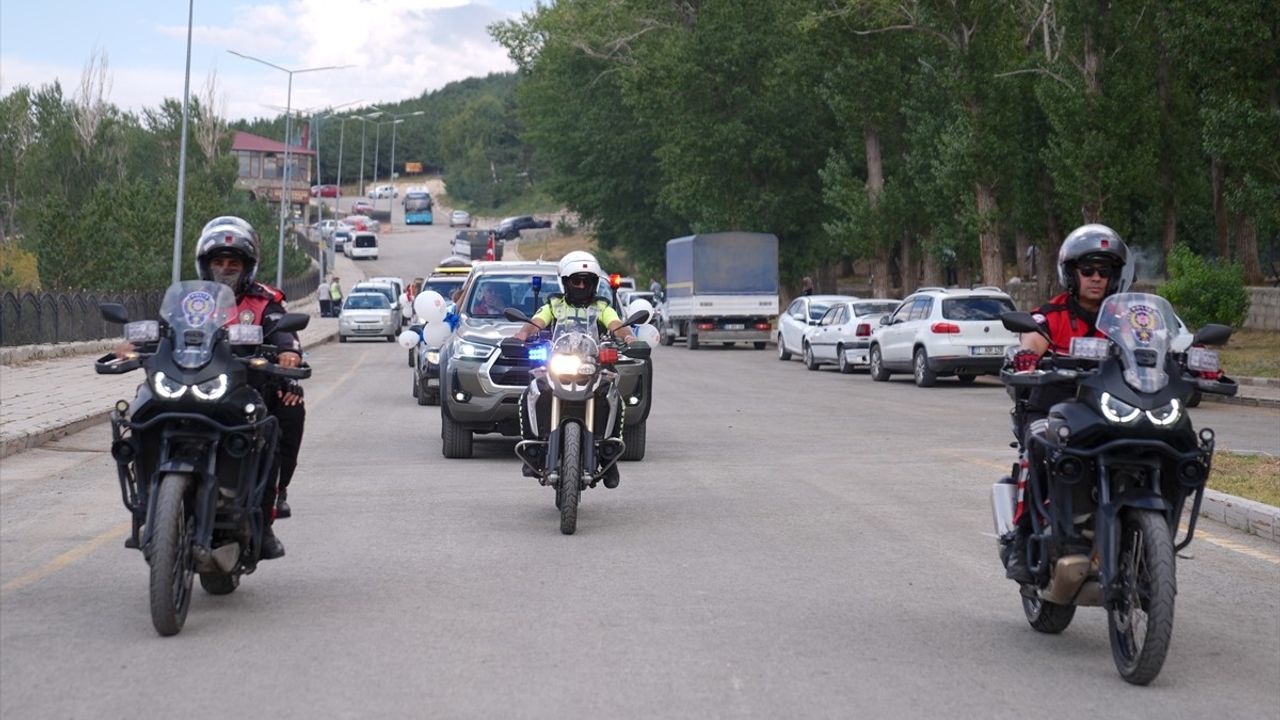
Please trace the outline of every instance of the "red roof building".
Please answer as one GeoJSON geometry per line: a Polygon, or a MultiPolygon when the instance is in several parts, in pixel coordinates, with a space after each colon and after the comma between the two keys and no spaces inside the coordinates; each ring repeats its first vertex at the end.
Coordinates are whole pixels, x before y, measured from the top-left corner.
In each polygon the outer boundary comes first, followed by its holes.
{"type": "MultiPolygon", "coordinates": [[[[280,202],[286,145],[282,142],[238,130],[234,135],[231,152],[239,161],[238,185],[247,190],[254,199],[266,199],[272,202],[280,202]]],[[[309,199],[312,161],[315,151],[302,146],[290,145],[288,149],[292,170],[290,174],[290,193],[292,203],[305,205],[309,199]]]]}

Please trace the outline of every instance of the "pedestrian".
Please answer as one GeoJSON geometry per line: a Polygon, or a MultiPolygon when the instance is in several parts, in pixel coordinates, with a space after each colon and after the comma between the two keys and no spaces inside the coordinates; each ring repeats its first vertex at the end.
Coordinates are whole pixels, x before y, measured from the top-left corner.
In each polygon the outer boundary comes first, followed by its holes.
{"type": "Polygon", "coordinates": [[[329,317],[331,310],[331,300],[329,296],[329,284],[322,276],[317,288],[316,295],[320,308],[321,317],[329,317]]]}
{"type": "Polygon", "coordinates": [[[330,317],[335,317],[339,314],[343,297],[341,288],[338,277],[335,274],[331,279],[329,286],[329,295],[331,303],[330,308],[330,317]]]}
{"type": "Polygon", "coordinates": [[[662,298],[662,284],[653,276],[650,277],[649,291],[653,294],[655,301],[660,301],[662,298]]]}
{"type": "Polygon", "coordinates": [[[812,279],[809,275],[802,278],[802,286],[801,295],[806,296],[812,296],[814,292],[814,288],[812,279]]]}

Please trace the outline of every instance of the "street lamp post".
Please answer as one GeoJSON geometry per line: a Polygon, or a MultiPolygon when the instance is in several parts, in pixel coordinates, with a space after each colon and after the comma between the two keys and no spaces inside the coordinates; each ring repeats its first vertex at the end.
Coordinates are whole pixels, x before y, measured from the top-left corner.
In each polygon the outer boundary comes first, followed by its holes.
{"type": "Polygon", "coordinates": [[[362,122],[361,160],[360,163],[360,178],[358,190],[358,194],[363,197],[365,193],[364,188],[365,155],[366,129],[368,123],[382,114],[382,111],[377,111],[364,116],[356,116],[354,117],[362,122]]]}
{"type": "Polygon", "coordinates": [[[180,156],[175,221],[173,255],[171,275],[171,283],[177,283],[180,278],[185,186],[185,165],[187,149],[189,106],[189,88],[193,10],[194,0],[189,0],[189,8],[188,31],[186,51],[186,72],[184,80],[184,89],[182,123],[182,132],[180,144],[180,156]]]}
{"type": "Polygon", "coordinates": [[[284,231],[286,212],[291,203],[291,197],[289,193],[291,130],[291,99],[293,74],[350,68],[350,65],[313,67],[292,70],[261,59],[231,50],[227,51],[233,55],[265,65],[284,72],[288,75],[288,86],[286,110],[285,150],[279,225],[276,282],[277,286],[283,286],[284,244],[284,231]]]}
{"type": "MultiPolygon", "coordinates": [[[[420,111],[394,116],[396,118],[392,123],[393,132],[391,156],[390,177],[394,193],[395,179],[396,175],[395,166],[396,126],[404,122],[404,118],[424,115],[425,111],[420,111]]],[[[390,198],[388,211],[390,216],[392,212],[392,201],[390,198]]]]}

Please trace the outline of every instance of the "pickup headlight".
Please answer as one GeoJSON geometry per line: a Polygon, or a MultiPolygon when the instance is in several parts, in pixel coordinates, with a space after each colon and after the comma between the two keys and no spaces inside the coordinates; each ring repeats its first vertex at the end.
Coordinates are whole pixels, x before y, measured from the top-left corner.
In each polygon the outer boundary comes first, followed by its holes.
{"type": "Polygon", "coordinates": [[[426,358],[429,364],[439,364],[439,352],[434,350],[426,352],[426,358]]]}
{"type": "Polygon", "coordinates": [[[1161,426],[1168,426],[1177,422],[1181,414],[1181,405],[1178,399],[1174,399],[1167,405],[1152,411],[1146,411],[1146,416],[1154,425],[1161,426]]]}
{"type": "Polygon", "coordinates": [[[1103,414],[1106,419],[1114,423],[1125,424],[1131,423],[1137,420],[1141,414],[1141,410],[1116,398],[1107,392],[1102,392],[1100,405],[1103,414]]]}
{"type": "Polygon", "coordinates": [[[162,371],[157,371],[153,376],[153,386],[157,394],[164,399],[179,399],[187,392],[187,386],[175,381],[168,377],[162,371]]]}
{"type": "Polygon", "coordinates": [[[220,399],[226,392],[228,387],[228,376],[225,374],[221,374],[212,379],[196,385],[191,388],[194,395],[199,399],[207,401],[212,401],[220,399]]]}
{"type": "Polygon", "coordinates": [[[454,353],[455,357],[478,359],[487,359],[494,352],[496,348],[486,345],[458,340],[454,345],[454,353]]]}

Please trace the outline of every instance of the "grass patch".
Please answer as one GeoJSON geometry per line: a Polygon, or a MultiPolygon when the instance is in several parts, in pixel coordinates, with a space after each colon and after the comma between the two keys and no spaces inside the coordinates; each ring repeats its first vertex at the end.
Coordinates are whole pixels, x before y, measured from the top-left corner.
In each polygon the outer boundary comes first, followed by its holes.
{"type": "Polygon", "coordinates": [[[1275,506],[1280,507],[1280,458],[1264,454],[1248,455],[1226,452],[1217,452],[1214,457],[1212,470],[1208,482],[1208,487],[1218,491],[1275,506]]]}
{"type": "Polygon", "coordinates": [[[1239,376],[1280,378],[1280,332],[1250,329],[1240,329],[1234,331],[1227,345],[1218,349],[1224,371],[1230,376],[1239,376]]]}
{"type": "Polygon", "coordinates": [[[546,261],[557,261],[566,254],[575,250],[584,250],[595,253],[597,249],[592,238],[584,234],[575,234],[564,236],[553,231],[537,233],[542,237],[535,236],[532,231],[525,231],[517,247],[521,257],[527,260],[536,260],[540,258],[546,261]]]}
{"type": "Polygon", "coordinates": [[[444,207],[464,210],[477,218],[500,218],[518,215],[559,215],[563,206],[547,195],[534,188],[495,207],[479,206],[446,193],[436,198],[438,204],[444,207]]]}

